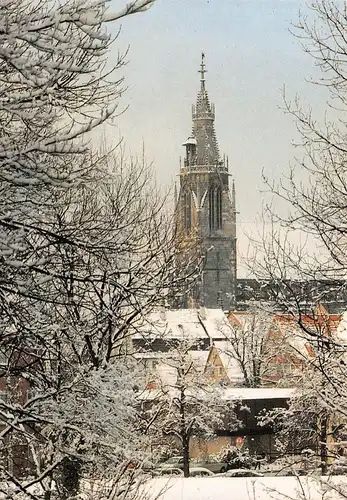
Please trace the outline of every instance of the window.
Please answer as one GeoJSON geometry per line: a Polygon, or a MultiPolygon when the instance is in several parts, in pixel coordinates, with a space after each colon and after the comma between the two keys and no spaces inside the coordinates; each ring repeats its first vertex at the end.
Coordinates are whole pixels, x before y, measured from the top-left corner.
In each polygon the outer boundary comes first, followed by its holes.
{"type": "Polygon", "coordinates": [[[215,376],[218,377],[222,377],[224,373],[223,372],[223,366],[216,366],[215,369],[215,376]]]}
{"type": "Polygon", "coordinates": [[[151,372],[155,371],[157,367],[159,362],[157,359],[150,358],[145,360],[145,365],[146,371],[151,372]]]}
{"type": "Polygon", "coordinates": [[[222,196],[221,189],[219,188],[217,188],[216,193],[216,229],[221,229],[222,227],[222,196]]]}
{"type": "Polygon", "coordinates": [[[209,226],[211,231],[213,231],[215,228],[215,192],[214,188],[211,187],[209,193],[209,226]]]}
{"type": "Polygon", "coordinates": [[[216,187],[211,187],[209,191],[209,226],[211,231],[218,229],[222,229],[222,191],[220,187],[214,188],[216,187]]]}

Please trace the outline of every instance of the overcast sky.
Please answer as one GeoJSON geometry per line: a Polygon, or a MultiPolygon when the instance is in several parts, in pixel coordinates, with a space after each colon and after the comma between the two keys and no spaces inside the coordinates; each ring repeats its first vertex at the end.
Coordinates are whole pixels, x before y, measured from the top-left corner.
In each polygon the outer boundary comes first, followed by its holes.
{"type": "MultiPolygon", "coordinates": [[[[310,57],[304,54],[299,43],[289,32],[292,22],[297,22],[299,9],[306,7],[302,0],[158,0],[148,12],[129,17],[123,21],[122,31],[110,59],[116,58],[116,48],[124,49],[129,43],[128,64],[121,72],[125,76],[128,89],[122,98],[122,105],[130,107],[118,120],[119,130],[111,129],[115,142],[121,133],[133,153],[140,152],[144,141],[147,159],[153,161],[159,182],[166,184],[172,182],[179,170],[179,156],[183,154],[182,144],[191,132],[191,104],[195,103],[199,82],[198,72],[202,50],[205,54],[207,67],[206,84],[210,98],[216,107],[216,131],[221,153],[229,154],[229,171],[235,177],[239,219],[238,234],[241,247],[245,247],[246,241],[243,235],[245,231],[252,231],[254,221],[261,211],[262,170],[277,177],[283,174],[296,153],[291,143],[296,133],[292,118],[279,109],[282,104],[282,91],[285,84],[290,97],[297,93],[308,97],[315,108],[320,107],[314,93],[305,81],[314,71],[310,57]]],[[[113,9],[123,5],[125,0],[112,0],[113,9]]]]}

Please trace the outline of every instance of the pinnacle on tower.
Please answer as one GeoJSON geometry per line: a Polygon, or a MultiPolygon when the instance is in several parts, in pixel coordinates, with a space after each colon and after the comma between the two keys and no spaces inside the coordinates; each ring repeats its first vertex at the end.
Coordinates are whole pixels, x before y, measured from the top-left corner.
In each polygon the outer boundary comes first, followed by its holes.
{"type": "Polygon", "coordinates": [[[201,73],[201,91],[204,91],[205,89],[205,74],[207,71],[205,68],[205,64],[204,59],[205,61],[205,56],[204,52],[202,52],[201,57],[201,63],[199,73],[201,73]]]}

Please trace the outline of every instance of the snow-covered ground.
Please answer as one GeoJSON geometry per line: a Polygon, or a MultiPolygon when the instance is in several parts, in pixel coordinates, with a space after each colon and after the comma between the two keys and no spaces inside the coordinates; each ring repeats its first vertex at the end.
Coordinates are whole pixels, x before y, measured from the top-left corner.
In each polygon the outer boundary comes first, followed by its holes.
{"type": "Polygon", "coordinates": [[[308,500],[325,500],[346,498],[346,494],[342,495],[339,491],[347,492],[347,478],[343,476],[335,476],[331,478],[285,477],[241,478],[226,478],[217,476],[205,478],[156,478],[149,481],[144,488],[145,498],[149,500],[266,500],[270,499],[277,500],[303,499],[308,500]]]}

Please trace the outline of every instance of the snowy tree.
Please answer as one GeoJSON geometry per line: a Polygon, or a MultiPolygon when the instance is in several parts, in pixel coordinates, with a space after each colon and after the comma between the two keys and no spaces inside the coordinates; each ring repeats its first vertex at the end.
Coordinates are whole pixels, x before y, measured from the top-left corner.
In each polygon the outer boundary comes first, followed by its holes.
{"type": "Polygon", "coordinates": [[[343,327],[332,330],[328,317],[316,317],[316,321],[312,322],[311,317],[302,317],[303,323],[303,329],[301,335],[308,348],[309,356],[305,355],[304,350],[296,352],[301,358],[301,377],[297,379],[295,395],[288,401],[288,408],[279,408],[271,411],[261,419],[262,423],[272,423],[276,432],[280,450],[288,459],[286,464],[290,465],[292,454],[304,453],[301,462],[311,471],[319,467],[323,475],[329,471],[329,465],[346,465],[344,454],[346,431],[346,385],[345,381],[346,373],[346,350],[345,333],[343,327]],[[310,343],[305,336],[308,329],[311,333],[310,343]]]}
{"type": "Polygon", "coordinates": [[[128,168],[118,159],[114,159],[113,173],[100,181],[99,176],[76,194],[66,190],[63,197],[65,203],[52,208],[50,228],[69,234],[69,241],[79,244],[55,242],[47,249],[40,247],[36,248],[37,255],[45,262],[45,270],[50,278],[40,282],[38,288],[42,300],[21,295],[11,299],[14,307],[22,312],[20,316],[15,316],[12,308],[9,313],[5,339],[1,346],[3,357],[3,377],[22,377],[28,383],[33,397],[23,401],[14,414],[9,412],[9,404],[4,402],[2,420],[6,427],[6,436],[28,444],[40,482],[61,477],[54,472],[67,467],[69,457],[73,468],[79,463],[94,476],[112,474],[117,464],[125,470],[126,464],[141,457],[141,436],[136,432],[135,403],[136,372],[131,368],[132,378],[125,376],[129,362],[123,359],[127,352],[128,339],[134,331],[136,320],[165,298],[165,294],[172,284],[177,285],[173,264],[175,251],[174,237],[162,208],[163,200],[156,196],[146,168],[136,163],[128,168]],[[14,422],[19,416],[23,430],[14,429],[14,422]],[[35,428],[31,433],[26,426],[30,422],[35,428]],[[111,415],[110,426],[105,425],[111,415]],[[117,394],[116,400],[111,391],[117,394]]]}
{"type": "Polygon", "coordinates": [[[136,319],[165,297],[171,285],[179,286],[174,270],[175,238],[163,207],[165,200],[158,195],[148,169],[143,162],[125,160],[120,150],[115,156],[91,152],[87,134],[113,116],[122,90],[122,79],[113,74],[123,63],[122,57],[112,71],[106,69],[106,55],[112,41],[104,23],[147,9],[154,1],[136,0],[117,12],[110,11],[107,1],[24,2],[17,0],[1,3],[0,56],[0,195],[1,269],[0,273],[1,335],[0,344],[1,390],[0,410],[2,449],[1,478],[11,482],[29,498],[36,487],[43,489],[46,497],[69,498],[76,494],[80,477],[130,479],[129,462],[141,458],[141,437],[136,431],[136,371],[127,356],[127,342],[136,319]],[[53,479],[57,490],[50,489],[53,479]]]}
{"type": "Polygon", "coordinates": [[[183,469],[185,477],[189,477],[190,446],[192,437],[206,439],[212,438],[218,428],[227,426],[235,430],[239,424],[234,413],[234,403],[222,399],[221,387],[204,374],[204,367],[201,363],[201,355],[203,358],[203,351],[197,351],[192,341],[185,339],[173,342],[172,348],[168,353],[164,353],[156,370],[155,388],[145,391],[141,397],[143,401],[143,426],[147,429],[151,428],[151,433],[157,440],[159,436],[164,440],[171,437],[177,442],[183,457],[183,469]]]}
{"type": "MultiPolygon", "coordinates": [[[[107,2],[67,1],[63,3],[15,0],[1,3],[0,10],[4,28],[1,32],[1,81],[0,92],[1,112],[0,151],[0,176],[2,248],[2,276],[0,284],[4,291],[19,293],[32,293],[33,280],[20,279],[18,271],[45,274],[41,263],[30,257],[30,243],[25,242],[29,233],[48,246],[55,240],[69,242],[67,235],[56,234],[46,226],[46,218],[57,199],[66,189],[77,190],[88,182],[96,160],[89,150],[85,134],[112,117],[122,91],[122,78],[112,78],[112,74],[122,66],[123,58],[119,59],[112,71],[106,69],[106,55],[112,39],[106,32],[104,20],[108,20],[107,2]]],[[[140,10],[150,3],[141,0],[130,3],[126,8],[130,13],[140,10]]]]}
{"type": "MultiPolygon", "coordinates": [[[[327,442],[325,413],[319,397],[319,386],[310,385],[311,379],[306,379],[300,388],[298,388],[296,393],[288,402],[288,408],[281,407],[273,409],[264,414],[259,417],[259,426],[271,424],[276,434],[276,439],[277,449],[285,459],[284,466],[294,466],[300,456],[299,463],[302,455],[305,460],[307,452],[309,455],[309,467],[312,472],[319,464],[318,454],[320,449],[325,452],[327,449],[327,442]]],[[[327,456],[321,461],[322,470],[325,474],[327,467],[327,456]]]]}
{"type": "Polygon", "coordinates": [[[225,354],[237,362],[243,375],[244,383],[246,387],[259,387],[262,383],[262,379],[266,372],[267,366],[271,359],[269,352],[269,344],[268,339],[273,319],[271,314],[262,310],[260,304],[253,304],[250,310],[239,319],[229,317],[229,326],[223,323],[220,327],[227,341],[225,350],[225,354]]]}
{"type": "Polygon", "coordinates": [[[271,384],[293,387],[301,377],[300,373],[302,352],[297,352],[304,345],[299,335],[295,324],[291,318],[273,312],[271,305],[255,301],[249,303],[249,309],[241,313],[229,313],[229,323],[219,324],[219,329],[225,338],[221,351],[234,364],[236,363],[242,375],[243,383],[246,387],[258,387],[271,384]]]}
{"type": "Polygon", "coordinates": [[[258,278],[267,280],[273,288],[274,298],[299,326],[303,336],[312,348],[313,356],[310,362],[309,380],[304,380],[303,391],[293,402],[289,411],[293,411],[291,420],[284,416],[284,426],[304,428],[317,439],[322,472],[326,471],[327,457],[334,447],[326,444],[331,440],[335,443],[335,450],[343,446],[346,420],[346,344],[344,336],[340,338],[335,331],[340,316],[325,314],[316,316],[316,303],[343,302],[346,297],[346,203],[347,199],[346,182],[346,107],[347,103],[346,86],[346,2],[331,0],[314,0],[308,13],[303,12],[292,31],[301,43],[306,53],[310,55],[318,69],[317,78],[312,82],[317,84],[322,100],[326,99],[326,110],[321,120],[317,113],[317,109],[305,107],[299,97],[292,101],[285,95],[285,109],[296,122],[300,138],[298,145],[301,149],[287,176],[278,181],[266,178],[267,187],[274,196],[271,206],[267,209],[266,216],[272,225],[272,232],[263,238],[257,250],[258,257],[255,268],[258,278]],[[296,244],[294,237],[300,231],[302,241],[296,244]],[[302,235],[308,236],[308,241],[302,235]]]}
{"type": "Polygon", "coordinates": [[[296,145],[299,151],[286,176],[278,180],[265,177],[266,186],[274,196],[264,215],[272,227],[271,234],[265,235],[257,248],[256,271],[259,278],[270,279],[275,297],[283,307],[300,319],[300,314],[312,314],[312,302],[324,302],[345,299],[346,255],[346,152],[345,112],[347,103],[345,90],[346,76],[345,63],[347,51],[346,39],[344,35],[346,19],[345,3],[337,0],[314,0],[309,12],[302,11],[298,22],[293,27],[294,34],[320,71],[312,82],[321,88],[319,96],[326,100],[326,112],[321,120],[314,109],[304,107],[298,96],[292,102],[285,94],[285,110],[295,121],[300,135],[296,145]],[[295,244],[297,232],[301,233],[301,243],[295,244]],[[264,256],[263,262],[259,254],[264,256]]]}

